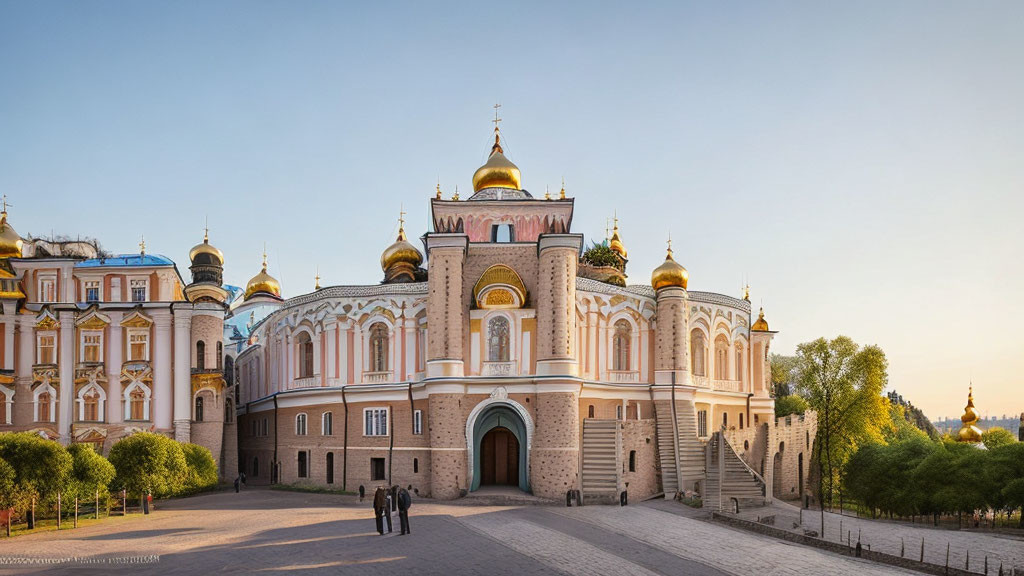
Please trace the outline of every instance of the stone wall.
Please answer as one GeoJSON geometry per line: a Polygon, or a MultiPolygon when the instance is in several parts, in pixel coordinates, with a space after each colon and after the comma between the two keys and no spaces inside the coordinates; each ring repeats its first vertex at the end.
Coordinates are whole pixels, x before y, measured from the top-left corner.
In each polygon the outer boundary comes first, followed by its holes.
{"type": "Polygon", "coordinates": [[[461,402],[462,394],[431,394],[429,398],[428,420],[425,424],[429,430],[429,442],[433,449],[430,454],[430,474],[432,481],[432,497],[440,499],[453,499],[459,497],[467,487],[467,458],[465,442],[465,419],[461,402]]]}
{"type": "Polygon", "coordinates": [[[202,314],[195,314],[191,320],[191,368],[197,368],[196,345],[199,340],[204,341],[205,346],[204,363],[205,369],[215,369],[220,365],[216,350],[218,342],[222,341],[223,335],[223,320],[219,318],[202,314]]]}
{"type": "Polygon", "coordinates": [[[579,404],[578,395],[573,392],[548,392],[536,394],[536,424],[531,456],[530,483],[534,494],[540,497],[554,499],[563,498],[569,488],[578,488],[579,455],[580,444],[579,439],[579,404]]]}
{"type": "Polygon", "coordinates": [[[793,416],[775,419],[775,423],[767,427],[767,444],[769,456],[765,465],[765,480],[772,483],[773,497],[785,500],[801,500],[801,485],[799,472],[802,461],[804,493],[810,493],[809,479],[813,461],[813,449],[817,428],[816,412],[809,411],[803,416],[793,416]]]}
{"type": "Polygon", "coordinates": [[[622,422],[622,485],[628,491],[631,501],[638,501],[654,495],[661,491],[661,485],[660,464],[658,456],[656,438],[655,419],[651,418],[639,420],[629,420],[622,422]],[[629,470],[630,454],[635,450],[635,471],[629,470]]]}

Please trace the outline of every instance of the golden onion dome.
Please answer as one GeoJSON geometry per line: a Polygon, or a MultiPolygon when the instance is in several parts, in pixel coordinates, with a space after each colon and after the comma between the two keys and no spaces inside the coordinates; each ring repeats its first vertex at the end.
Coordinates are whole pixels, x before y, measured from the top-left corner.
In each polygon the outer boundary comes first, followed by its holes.
{"type": "Polygon", "coordinates": [[[419,267],[423,260],[422,254],[414,245],[407,241],[406,235],[404,231],[404,227],[400,225],[397,240],[384,251],[381,256],[381,264],[382,270],[386,271],[393,266],[400,263],[405,263],[410,265],[414,268],[419,267]]]}
{"type": "Polygon", "coordinates": [[[203,242],[195,246],[190,250],[189,257],[190,261],[194,264],[215,265],[223,266],[224,262],[223,253],[218,249],[209,243],[208,233],[205,233],[203,242]]]}
{"type": "Polygon", "coordinates": [[[23,241],[20,236],[8,222],[7,217],[6,204],[0,215],[0,258],[20,258],[22,254],[23,241]]]}
{"type": "Polygon", "coordinates": [[[265,253],[261,272],[254,276],[247,284],[244,296],[245,301],[253,296],[260,293],[269,294],[278,298],[281,298],[281,289],[278,281],[267,273],[267,264],[266,255],[265,253]]]}
{"type": "Polygon", "coordinates": [[[982,442],[982,432],[976,425],[979,419],[973,403],[973,387],[969,388],[968,402],[961,420],[963,424],[958,433],[958,440],[962,442],[977,443],[982,442]]]}
{"type": "Polygon", "coordinates": [[[612,235],[609,241],[609,248],[620,255],[623,259],[627,259],[627,252],[620,238],[617,223],[616,223],[613,229],[612,235]]]}
{"type": "Polygon", "coordinates": [[[473,176],[474,193],[486,188],[503,188],[517,190],[521,190],[521,173],[518,167],[505,157],[500,142],[500,132],[495,127],[495,142],[489,157],[485,164],[476,170],[473,176]]]}
{"type": "Polygon", "coordinates": [[[767,322],[764,317],[763,306],[760,309],[758,318],[750,328],[754,331],[762,331],[766,332],[769,331],[769,326],[767,322]]]}
{"type": "Polygon", "coordinates": [[[655,291],[665,287],[680,287],[686,290],[688,283],[688,274],[687,270],[673,259],[673,252],[669,244],[665,261],[652,272],[652,278],[651,283],[655,291]]]}

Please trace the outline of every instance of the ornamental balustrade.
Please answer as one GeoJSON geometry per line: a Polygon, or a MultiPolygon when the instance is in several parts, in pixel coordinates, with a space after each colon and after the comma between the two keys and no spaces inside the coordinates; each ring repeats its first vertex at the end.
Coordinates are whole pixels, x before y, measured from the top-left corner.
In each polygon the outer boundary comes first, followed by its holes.
{"type": "Polygon", "coordinates": [[[700,388],[711,388],[711,381],[707,376],[693,375],[690,377],[692,378],[693,386],[700,388]]]}
{"type": "Polygon", "coordinates": [[[516,361],[484,361],[481,374],[484,376],[511,376],[516,374],[516,361]]]}
{"type": "Polygon", "coordinates": [[[376,384],[393,382],[393,375],[390,371],[380,372],[375,372],[369,371],[367,372],[363,372],[362,381],[365,384],[376,384]]]}
{"type": "Polygon", "coordinates": [[[742,382],[738,380],[715,379],[712,384],[713,389],[717,391],[738,392],[742,392],[742,382]]]}
{"type": "Polygon", "coordinates": [[[311,376],[313,377],[298,378],[294,379],[291,388],[294,389],[298,389],[320,387],[320,376],[311,376]]]}
{"type": "Polygon", "coordinates": [[[635,383],[639,382],[639,371],[633,370],[613,370],[607,372],[608,381],[616,383],[635,383]]]}

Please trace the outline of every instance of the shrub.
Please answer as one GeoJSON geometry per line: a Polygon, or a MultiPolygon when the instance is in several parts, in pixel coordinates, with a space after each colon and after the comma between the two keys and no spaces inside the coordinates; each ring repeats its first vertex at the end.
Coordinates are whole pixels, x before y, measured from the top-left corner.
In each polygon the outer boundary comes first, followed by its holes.
{"type": "Polygon", "coordinates": [[[141,495],[150,490],[155,497],[163,497],[180,493],[185,487],[188,476],[188,468],[183,450],[180,443],[161,435],[148,432],[141,432],[119,440],[111,449],[109,459],[116,471],[114,486],[135,495],[141,495]]]}
{"type": "Polygon", "coordinates": [[[55,502],[58,493],[66,491],[70,486],[73,461],[69,451],[58,443],[29,432],[0,434],[0,459],[6,461],[13,471],[13,482],[16,494],[11,496],[18,501],[12,503],[17,507],[24,508],[33,496],[43,503],[55,502]]]}
{"type": "Polygon", "coordinates": [[[193,493],[212,488],[218,484],[218,473],[216,464],[209,449],[196,444],[187,443],[182,446],[188,470],[188,478],[186,482],[184,493],[193,493]]]}
{"type": "Polygon", "coordinates": [[[585,263],[594,266],[609,266],[621,269],[623,263],[621,258],[617,253],[607,246],[603,244],[597,244],[595,243],[583,253],[582,259],[585,263]]]}
{"type": "Polygon", "coordinates": [[[775,417],[782,417],[795,414],[804,414],[808,408],[808,403],[803,397],[793,394],[777,399],[775,405],[775,417]]]}
{"type": "Polygon", "coordinates": [[[71,497],[77,496],[83,500],[88,500],[94,497],[98,490],[104,498],[108,491],[108,487],[114,478],[116,473],[113,465],[94,450],[90,444],[73,444],[68,448],[73,460],[72,476],[73,484],[71,497]]]}

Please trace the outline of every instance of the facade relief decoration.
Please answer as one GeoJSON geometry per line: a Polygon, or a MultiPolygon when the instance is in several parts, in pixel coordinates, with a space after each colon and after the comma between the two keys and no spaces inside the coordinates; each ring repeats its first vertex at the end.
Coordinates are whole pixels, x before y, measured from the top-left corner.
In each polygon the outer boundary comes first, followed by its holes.
{"type": "Polygon", "coordinates": [[[527,290],[520,276],[511,268],[502,264],[495,264],[485,270],[474,286],[473,292],[478,308],[520,308],[525,305],[527,297],[527,290]],[[492,304],[491,297],[494,293],[494,303],[492,304]]]}

